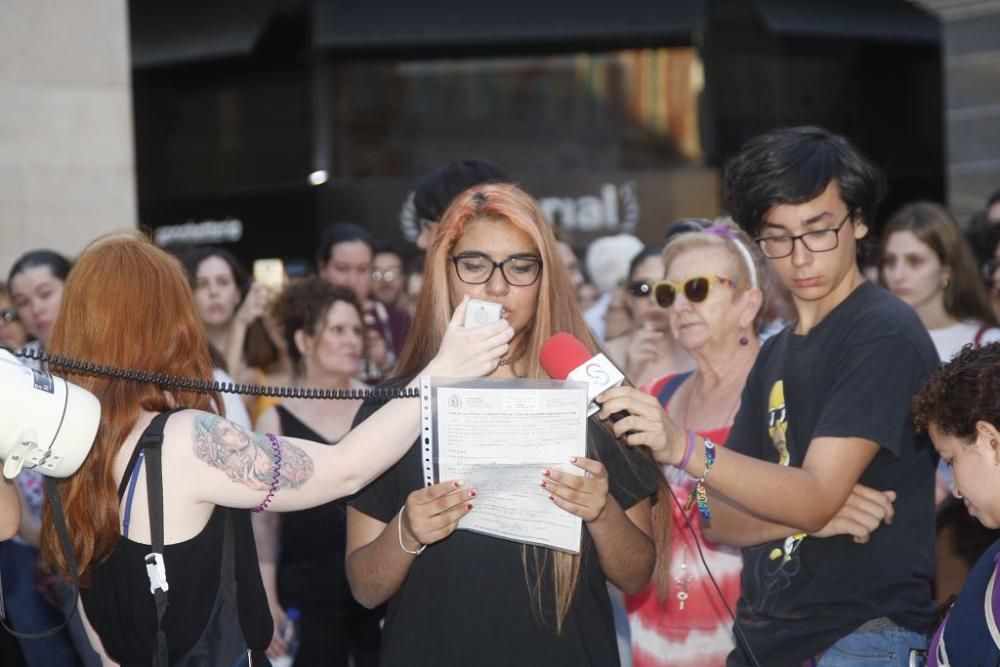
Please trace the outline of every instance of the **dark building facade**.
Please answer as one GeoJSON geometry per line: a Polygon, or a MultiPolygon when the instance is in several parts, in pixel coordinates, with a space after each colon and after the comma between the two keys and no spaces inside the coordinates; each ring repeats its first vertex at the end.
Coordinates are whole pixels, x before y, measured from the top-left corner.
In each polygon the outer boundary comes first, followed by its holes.
{"type": "Polygon", "coordinates": [[[943,199],[944,171],[940,27],[936,19],[905,0],[689,0],[659,3],[626,0],[610,5],[593,0],[511,1],[494,9],[448,0],[432,3],[262,0],[197,3],[190,0],[165,5],[131,2],[137,165],[141,223],[154,229],[163,244],[214,242],[229,246],[246,260],[259,256],[310,257],[320,228],[331,221],[350,220],[367,225],[377,236],[411,241],[417,230],[409,195],[420,176],[451,160],[472,157],[493,161],[535,195],[561,235],[579,248],[596,235],[627,231],[654,242],[674,217],[719,214],[719,168],[748,136],[781,125],[815,123],[850,136],[889,172],[891,191],[883,213],[912,198],[943,199]]]}

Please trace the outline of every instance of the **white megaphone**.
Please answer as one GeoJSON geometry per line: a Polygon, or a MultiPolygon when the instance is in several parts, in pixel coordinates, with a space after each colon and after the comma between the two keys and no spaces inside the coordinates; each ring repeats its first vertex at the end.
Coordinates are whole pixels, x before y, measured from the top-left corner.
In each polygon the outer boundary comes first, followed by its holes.
{"type": "Polygon", "coordinates": [[[0,405],[5,406],[0,412],[0,459],[4,460],[3,475],[9,479],[16,477],[24,467],[35,470],[47,476],[63,478],[71,475],[78,470],[91,448],[98,429],[101,412],[100,403],[94,395],[82,388],[52,375],[26,367],[7,351],[0,348],[0,405]]]}

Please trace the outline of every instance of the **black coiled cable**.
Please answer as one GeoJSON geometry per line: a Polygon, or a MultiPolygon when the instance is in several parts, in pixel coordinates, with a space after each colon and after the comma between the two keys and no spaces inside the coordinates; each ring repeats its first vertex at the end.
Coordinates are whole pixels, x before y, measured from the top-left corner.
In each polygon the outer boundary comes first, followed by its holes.
{"type": "Polygon", "coordinates": [[[369,400],[383,402],[398,398],[419,398],[419,388],[395,387],[378,387],[370,389],[325,389],[262,385],[216,381],[122,368],[47,353],[37,349],[23,349],[18,351],[2,348],[14,355],[64,370],[70,374],[98,376],[204,393],[226,393],[256,396],[326,400],[369,400]]]}

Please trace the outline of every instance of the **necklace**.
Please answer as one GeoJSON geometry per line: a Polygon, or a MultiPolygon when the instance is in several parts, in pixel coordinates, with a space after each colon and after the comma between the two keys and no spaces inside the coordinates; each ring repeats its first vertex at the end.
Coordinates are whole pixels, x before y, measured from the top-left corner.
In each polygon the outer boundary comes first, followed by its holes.
{"type": "Polygon", "coordinates": [[[689,590],[692,579],[692,576],[687,567],[687,552],[682,543],[681,547],[682,561],[680,565],[681,572],[673,579],[678,586],[678,590],[675,596],[678,602],[678,609],[683,612],[686,602],[689,597],[689,590]]]}
{"type": "Polygon", "coordinates": [[[519,361],[524,355],[523,351],[516,356],[510,355],[501,358],[498,363],[498,366],[503,367],[501,366],[511,365],[519,361]]]}

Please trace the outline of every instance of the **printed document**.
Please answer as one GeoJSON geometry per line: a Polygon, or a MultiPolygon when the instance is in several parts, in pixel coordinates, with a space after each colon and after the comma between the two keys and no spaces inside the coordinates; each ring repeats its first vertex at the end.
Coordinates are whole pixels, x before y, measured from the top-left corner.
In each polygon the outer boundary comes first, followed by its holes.
{"type": "Polygon", "coordinates": [[[584,472],[569,462],[572,456],[586,457],[587,409],[587,384],[580,382],[505,380],[447,381],[435,379],[433,422],[435,481],[461,480],[465,488],[477,490],[473,510],[460,521],[458,527],[506,539],[577,553],[580,547],[582,520],[557,506],[549,497],[549,492],[541,486],[544,469],[560,470],[582,476],[584,472]]]}

